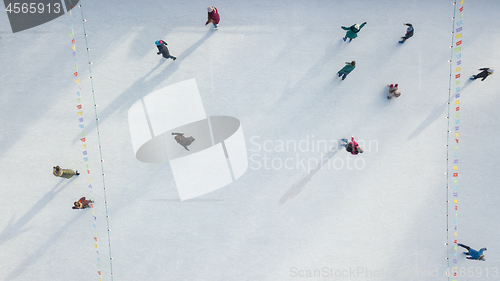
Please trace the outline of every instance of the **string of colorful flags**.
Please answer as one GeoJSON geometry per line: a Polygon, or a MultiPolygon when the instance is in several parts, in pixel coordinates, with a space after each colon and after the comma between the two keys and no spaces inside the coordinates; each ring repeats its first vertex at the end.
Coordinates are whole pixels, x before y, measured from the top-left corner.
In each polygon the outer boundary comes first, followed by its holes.
{"type": "MultiPolygon", "coordinates": [[[[92,199],[92,194],[93,188],[91,183],[92,181],[89,162],[89,157],[87,149],[87,142],[85,134],[82,100],[82,89],[80,83],[76,53],[76,41],[74,37],[72,10],[69,11],[71,22],[71,33],[68,35],[71,37],[73,62],[73,75],[75,79],[76,87],[76,104],[78,119],[78,126],[81,130],[80,139],[82,150],[82,157],[88,178],[87,177],[88,182],[86,184],[90,191],[91,197],[92,199]]],[[[94,209],[94,203],[90,203],[90,207],[92,211],[93,221],[92,226],[94,230],[93,245],[92,245],[96,252],[97,258],[97,264],[96,264],[99,281],[102,281],[102,275],[99,250],[97,227],[96,223],[97,219],[94,209]]],[[[103,166],[103,162],[99,131],[97,126],[97,130],[99,145],[102,174],[103,178],[104,198],[106,210],[106,215],[110,261],[110,266],[111,280],[113,280],[110,234],[107,207],[107,202],[105,189],[103,166]]],[[[89,59],[89,65],[90,77],[92,88],[92,93],[95,107],[97,106],[95,100],[95,93],[93,85],[91,70],[91,65],[86,31],[85,30],[85,21],[81,7],[81,3],[79,6],[81,12],[83,24],[83,30],[84,32],[87,50],[87,55],[89,59]]],[[[98,124],[97,111],[95,108],[96,126],[98,124]]]]}
{"type": "Polygon", "coordinates": [[[448,176],[447,187],[448,189],[447,198],[448,238],[450,233],[453,233],[452,240],[448,239],[447,245],[453,245],[452,249],[448,253],[453,252],[453,258],[447,257],[448,263],[448,279],[452,281],[456,281],[458,276],[458,220],[459,171],[459,141],[460,93],[462,85],[461,78],[462,51],[463,11],[463,6],[464,0],[461,0],[458,6],[456,0],[454,4],[455,8],[453,20],[454,20],[453,26],[452,49],[450,63],[450,76],[448,122],[448,147],[447,166],[449,170],[452,166],[452,172],[447,174],[448,176]],[[450,210],[453,215],[450,216],[450,210]],[[450,268],[450,259],[452,263],[450,268]],[[453,163],[449,162],[453,159],[453,163]]]}

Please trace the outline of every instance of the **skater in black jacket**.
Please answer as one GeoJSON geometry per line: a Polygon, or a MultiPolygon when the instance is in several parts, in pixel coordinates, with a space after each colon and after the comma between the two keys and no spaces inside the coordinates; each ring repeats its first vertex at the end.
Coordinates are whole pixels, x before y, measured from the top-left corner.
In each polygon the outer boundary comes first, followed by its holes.
{"type": "Polygon", "coordinates": [[[480,70],[483,71],[476,75],[474,75],[469,79],[474,80],[481,78],[483,79],[480,81],[484,81],[488,76],[493,74],[494,70],[491,68],[482,68],[478,70],[480,70]]]}
{"type": "Polygon", "coordinates": [[[398,42],[400,43],[404,43],[407,39],[411,38],[414,34],[414,29],[412,25],[413,24],[408,23],[404,23],[404,25],[408,26],[407,29],[406,33],[404,37],[400,37],[402,38],[402,40],[398,42]]]}
{"type": "Polygon", "coordinates": [[[159,55],[162,54],[164,58],[168,59],[169,58],[176,60],[176,57],[170,55],[169,51],[167,47],[167,43],[163,40],[159,40],[155,42],[156,46],[157,46],[158,50],[157,54],[159,55]]]}

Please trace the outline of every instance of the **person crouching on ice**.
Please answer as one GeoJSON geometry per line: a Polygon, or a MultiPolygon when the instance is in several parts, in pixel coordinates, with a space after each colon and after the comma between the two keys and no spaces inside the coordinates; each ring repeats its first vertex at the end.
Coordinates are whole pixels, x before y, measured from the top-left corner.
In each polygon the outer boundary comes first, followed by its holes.
{"type": "Polygon", "coordinates": [[[211,22],[216,30],[218,29],[218,25],[220,20],[220,15],[219,17],[218,10],[214,7],[210,6],[207,8],[208,14],[208,19],[205,25],[207,25],[211,22]]]}
{"type": "Polygon", "coordinates": [[[478,251],[475,250],[466,245],[458,243],[457,245],[464,248],[468,250],[468,252],[464,252],[464,254],[471,256],[466,258],[468,259],[477,260],[486,261],[485,256],[484,258],[483,251],[484,251],[488,250],[485,248],[483,248],[478,251]]]}
{"type": "Polygon", "coordinates": [[[483,71],[476,75],[474,75],[469,79],[474,80],[481,78],[483,79],[480,81],[484,81],[488,76],[493,74],[494,70],[491,68],[482,68],[478,70],[480,70],[483,71]]]}
{"type": "Polygon", "coordinates": [[[187,138],[185,136],[184,138],[184,133],[172,133],[172,135],[175,135],[174,139],[182,146],[187,150],[189,151],[190,150],[186,147],[192,144],[195,140],[195,138],[191,136],[187,138]]]}
{"type": "Polygon", "coordinates": [[[155,42],[156,46],[157,46],[158,50],[157,54],[159,55],[162,54],[164,58],[168,59],[170,58],[174,60],[177,58],[171,55],[170,55],[169,51],[167,47],[167,43],[163,40],[159,40],[155,42]]]}
{"type": "Polygon", "coordinates": [[[354,139],[354,137],[352,137],[351,140],[352,141],[348,143],[347,139],[343,139],[341,140],[345,142],[344,146],[345,144],[346,151],[350,152],[352,155],[356,155],[364,152],[359,146],[359,145],[354,139]]]}

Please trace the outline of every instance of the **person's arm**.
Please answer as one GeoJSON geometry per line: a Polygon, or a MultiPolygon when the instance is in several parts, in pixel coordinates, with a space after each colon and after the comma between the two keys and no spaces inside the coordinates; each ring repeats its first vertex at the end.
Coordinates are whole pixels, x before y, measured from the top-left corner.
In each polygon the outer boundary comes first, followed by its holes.
{"type": "Polygon", "coordinates": [[[348,30],[351,28],[349,27],[342,26],[340,27],[344,30],[348,30]]]}
{"type": "Polygon", "coordinates": [[[187,151],[191,151],[186,147],[188,146],[182,145],[187,151]]]}
{"type": "Polygon", "coordinates": [[[408,23],[404,23],[404,25],[411,27],[413,27],[412,24],[408,23]]]}
{"type": "Polygon", "coordinates": [[[486,70],[486,71],[490,69],[488,68],[480,68],[479,70],[483,71],[486,70]]]}
{"type": "Polygon", "coordinates": [[[366,24],[368,22],[363,22],[365,23],[361,24],[359,29],[360,31],[362,27],[363,28],[366,24]]]}

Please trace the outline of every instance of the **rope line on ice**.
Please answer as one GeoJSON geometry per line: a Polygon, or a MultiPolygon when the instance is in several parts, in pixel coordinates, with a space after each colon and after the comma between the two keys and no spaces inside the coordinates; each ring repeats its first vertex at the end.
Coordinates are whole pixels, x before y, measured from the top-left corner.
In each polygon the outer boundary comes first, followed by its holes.
{"type": "MultiPolygon", "coordinates": [[[[82,146],[83,161],[85,162],[85,166],[88,177],[88,188],[90,188],[91,197],[93,188],[91,182],[92,181],[91,176],[90,167],[88,163],[88,156],[86,140],[85,136],[84,123],[82,102],[81,95],[82,90],[80,84],[76,54],[76,42],[74,37],[73,20],[72,13],[70,10],[71,28],[71,32],[69,35],[71,38],[72,48],[73,62],[74,64],[73,69],[74,73],[73,74],[76,79],[75,82],[77,86],[76,97],[77,106],[78,123],[78,127],[82,129],[80,141],[82,142],[81,146],[82,146]]],[[[93,246],[96,250],[97,258],[97,265],[98,269],[97,273],[99,277],[99,281],[101,281],[100,260],[98,242],[98,235],[96,229],[96,221],[97,217],[95,216],[94,205],[92,202],[89,207],[92,209],[93,222],[92,226],[94,229],[94,241],[93,246]]]]}
{"type": "MultiPolygon", "coordinates": [[[[79,8],[81,12],[82,24],[85,37],[85,41],[87,52],[87,57],[88,61],[89,71],[93,101],[94,105],[94,110],[96,126],[96,130],[98,139],[100,162],[102,178],[103,187],[104,203],[106,215],[107,234],[108,240],[108,247],[110,259],[110,272],[111,280],[113,280],[112,253],[111,248],[109,221],[106,191],[105,178],[103,163],[104,162],[102,152],[102,148],[100,136],[99,125],[99,120],[97,111],[97,107],[95,95],[95,91],[93,83],[91,64],[88,41],[87,38],[87,34],[85,26],[86,19],[84,17],[82,6],[82,4],[79,4],[79,8]]],[[[82,3],[83,1],[79,2],[82,3]]]]}
{"type": "Polygon", "coordinates": [[[448,280],[456,281],[457,275],[457,261],[458,219],[458,192],[459,142],[459,122],[461,79],[462,48],[463,12],[463,6],[464,0],[457,5],[457,1],[453,2],[454,8],[452,38],[450,66],[449,96],[448,107],[448,115],[447,154],[447,216],[447,241],[446,245],[453,245],[452,251],[453,253],[452,267],[450,271],[450,250],[447,251],[447,266],[448,280]],[[450,209],[451,208],[453,220],[451,225],[450,209]],[[449,163],[451,155],[453,158],[453,163],[449,163]],[[450,233],[454,233],[450,241],[450,233]],[[455,114],[452,114],[454,108],[455,114]],[[453,92],[451,88],[455,88],[453,92]],[[451,103],[454,99],[454,104],[451,103]],[[450,153],[450,148],[453,151],[450,153]],[[450,178],[450,173],[453,176],[450,178]],[[452,189],[449,188],[452,184],[452,189]]]}
{"type": "MultiPolygon", "coordinates": [[[[83,155],[83,159],[85,163],[85,167],[87,171],[90,191],[91,195],[93,188],[91,183],[90,168],[88,162],[88,158],[87,145],[85,136],[83,112],[81,89],[76,56],[76,51],[73,24],[72,12],[70,10],[71,26],[71,31],[70,36],[72,39],[73,60],[74,64],[73,69],[75,71],[73,74],[76,79],[75,81],[78,87],[76,95],[77,95],[77,103],[78,125],[82,130],[80,141],[82,142],[83,155]]],[[[103,162],[99,131],[97,125],[97,130],[99,146],[101,167],[102,176],[103,180],[104,196],[106,215],[110,261],[111,281],[113,278],[111,250],[108,215],[104,176],[103,162]]],[[[98,239],[96,222],[97,218],[94,209],[94,205],[92,202],[91,206],[93,218],[94,237],[93,246],[96,250],[97,258],[97,273],[99,277],[99,281],[102,281],[102,276],[99,251],[98,239]]],[[[92,80],[91,63],[90,61],[89,50],[87,39],[87,34],[85,28],[85,21],[81,7],[81,3],[79,6],[81,13],[83,25],[83,29],[86,43],[88,61],[92,92],[94,104],[96,123],[98,125],[97,110],[97,105],[95,101],[95,93],[92,80]]]]}

